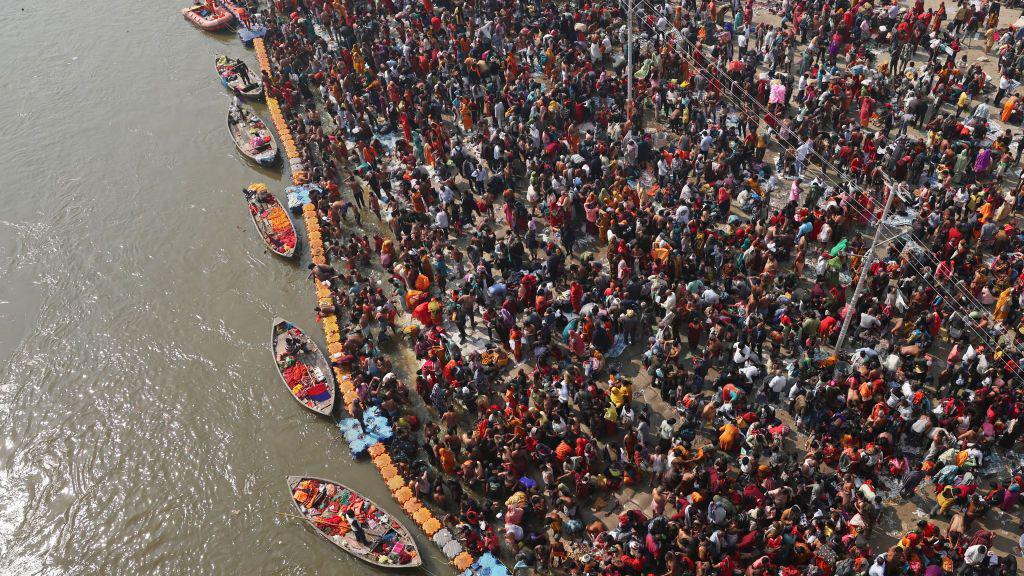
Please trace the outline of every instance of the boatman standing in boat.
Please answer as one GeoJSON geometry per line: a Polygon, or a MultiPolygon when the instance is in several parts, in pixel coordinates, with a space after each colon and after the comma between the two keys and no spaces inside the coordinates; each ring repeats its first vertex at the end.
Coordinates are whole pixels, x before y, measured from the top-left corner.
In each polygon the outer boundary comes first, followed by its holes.
{"type": "Polygon", "coordinates": [[[366,546],[370,545],[369,541],[366,539],[365,532],[354,511],[348,509],[345,513],[346,518],[355,537],[358,542],[366,546]]]}
{"type": "Polygon", "coordinates": [[[286,351],[286,356],[295,356],[299,354],[310,354],[311,351],[305,339],[290,334],[285,337],[286,351]]]}
{"type": "Polygon", "coordinates": [[[252,83],[250,71],[247,65],[243,60],[239,59],[236,63],[234,67],[234,71],[244,80],[246,86],[251,85],[252,83]]]}

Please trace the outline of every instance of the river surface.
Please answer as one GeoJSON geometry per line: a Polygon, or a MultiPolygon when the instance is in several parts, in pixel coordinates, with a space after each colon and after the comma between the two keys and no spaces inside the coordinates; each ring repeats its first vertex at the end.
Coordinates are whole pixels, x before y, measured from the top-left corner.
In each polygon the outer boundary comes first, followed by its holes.
{"type": "MultiPolygon", "coordinates": [[[[216,52],[243,57],[256,69],[255,57],[230,33],[209,36],[182,19],[179,3],[145,0],[130,6],[83,0],[40,4],[11,0],[0,13],[4,33],[0,39],[0,143],[0,416],[0,574],[11,576],[46,574],[371,574],[379,572],[324,542],[302,523],[277,515],[291,509],[283,478],[289,474],[314,474],[345,481],[394,512],[400,512],[371,464],[353,463],[333,423],[306,412],[287,394],[275,371],[268,345],[271,318],[280,314],[323,340],[312,313],[314,296],[302,263],[284,262],[266,253],[250,221],[239,190],[252,181],[265,181],[279,194],[286,184],[282,175],[257,170],[240,159],[226,131],[226,109],[231,99],[212,69],[216,52]]],[[[431,572],[450,573],[426,538],[416,533],[431,572]]]]}

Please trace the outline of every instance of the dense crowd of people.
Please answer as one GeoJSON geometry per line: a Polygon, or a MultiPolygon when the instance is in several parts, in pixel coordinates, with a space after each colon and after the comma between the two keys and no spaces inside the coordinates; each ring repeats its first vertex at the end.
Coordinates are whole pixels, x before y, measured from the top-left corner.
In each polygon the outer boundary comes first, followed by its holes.
{"type": "Polygon", "coordinates": [[[332,289],[334,304],[317,311],[336,314],[346,336],[345,353],[331,360],[352,371],[360,395],[356,411],[377,405],[398,431],[389,451],[420,497],[446,512],[446,522],[471,551],[499,553],[518,573],[787,575],[1014,574],[1019,547],[997,544],[999,528],[1018,535],[1022,473],[1015,456],[1024,412],[1018,333],[1022,316],[1021,158],[1019,75],[1024,66],[1024,31],[999,27],[1000,3],[984,0],[933,7],[826,0],[785,0],[777,4],[636,0],[633,86],[624,73],[625,3],[431,0],[276,0],[263,10],[274,71],[262,80],[281,105],[318,190],[312,193],[328,237],[332,264],[311,271],[332,289]],[[880,515],[909,499],[921,508],[892,543],[880,532],[880,515]],[[650,496],[650,506],[607,507],[626,488],[650,496]],[[974,40],[998,66],[992,79],[965,46],[974,40]],[[397,359],[405,346],[417,363],[406,371],[397,359]]]}

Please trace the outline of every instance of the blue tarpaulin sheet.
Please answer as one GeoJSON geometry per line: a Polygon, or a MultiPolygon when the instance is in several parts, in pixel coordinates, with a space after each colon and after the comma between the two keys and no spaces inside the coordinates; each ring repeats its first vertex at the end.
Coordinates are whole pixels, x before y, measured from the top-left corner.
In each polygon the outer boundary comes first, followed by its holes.
{"type": "Polygon", "coordinates": [[[293,213],[297,214],[301,213],[302,206],[311,202],[310,196],[310,192],[318,187],[309,184],[297,185],[286,188],[287,203],[288,207],[293,213]]]}
{"type": "Polygon", "coordinates": [[[247,45],[252,43],[255,38],[262,38],[266,33],[266,28],[262,26],[259,25],[248,28],[242,27],[238,29],[237,33],[241,41],[247,45]]]}

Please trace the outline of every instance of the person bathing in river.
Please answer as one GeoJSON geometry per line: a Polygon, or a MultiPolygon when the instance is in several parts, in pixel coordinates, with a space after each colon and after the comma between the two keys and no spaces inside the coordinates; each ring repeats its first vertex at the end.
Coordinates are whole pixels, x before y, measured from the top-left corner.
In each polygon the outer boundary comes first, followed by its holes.
{"type": "Polygon", "coordinates": [[[308,268],[310,272],[306,279],[315,277],[317,281],[322,282],[331,280],[337,277],[338,275],[337,271],[332,266],[326,265],[309,263],[308,268]]]}

